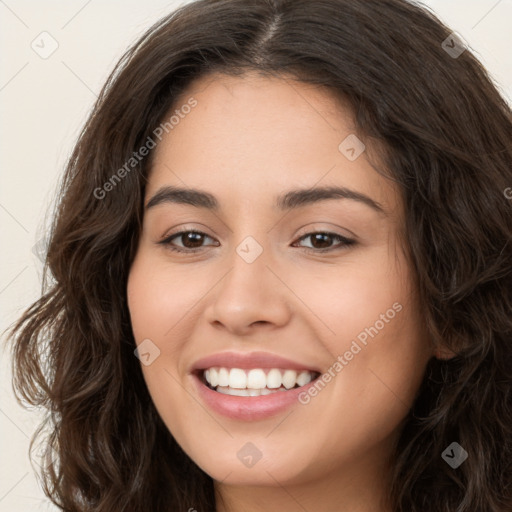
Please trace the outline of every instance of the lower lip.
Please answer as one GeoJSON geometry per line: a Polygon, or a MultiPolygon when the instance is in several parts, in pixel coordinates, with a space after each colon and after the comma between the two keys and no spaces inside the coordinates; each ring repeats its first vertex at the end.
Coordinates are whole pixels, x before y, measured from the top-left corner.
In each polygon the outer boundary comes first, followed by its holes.
{"type": "Polygon", "coordinates": [[[301,387],[260,396],[253,397],[235,396],[220,393],[210,388],[202,382],[201,378],[194,373],[192,376],[199,394],[210,409],[224,416],[237,420],[252,421],[261,420],[275,416],[284,411],[293,405],[299,403],[298,399],[298,395],[305,391],[314,384],[315,380],[301,387]]]}

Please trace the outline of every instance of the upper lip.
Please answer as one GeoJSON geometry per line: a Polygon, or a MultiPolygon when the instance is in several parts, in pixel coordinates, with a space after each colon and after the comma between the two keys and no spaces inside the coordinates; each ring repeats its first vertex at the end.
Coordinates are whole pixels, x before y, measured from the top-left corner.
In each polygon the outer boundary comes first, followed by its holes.
{"type": "Polygon", "coordinates": [[[280,356],[274,354],[263,352],[249,352],[245,353],[235,352],[222,352],[204,357],[194,362],[191,368],[191,372],[203,370],[214,367],[238,368],[242,369],[263,368],[277,368],[299,370],[305,370],[320,373],[320,370],[309,365],[280,356]]]}

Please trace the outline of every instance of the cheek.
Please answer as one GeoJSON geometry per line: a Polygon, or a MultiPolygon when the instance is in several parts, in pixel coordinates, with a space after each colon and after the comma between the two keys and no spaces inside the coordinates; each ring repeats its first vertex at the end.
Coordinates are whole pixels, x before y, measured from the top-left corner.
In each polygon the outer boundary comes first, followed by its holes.
{"type": "Polygon", "coordinates": [[[389,256],[388,246],[384,244],[375,250],[348,257],[338,264],[319,267],[312,272],[302,268],[299,279],[291,274],[286,278],[292,280],[294,292],[303,299],[309,310],[315,314],[316,320],[311,316],[311,321],[319,325],[318,335],[333,351],[342,352],[349,349],[351,341],[361,333],[363,340],[365,329],[371,328],[376,322],[379,333],[389,333],[396,325],[395,318],[410,317],[416,304],[410,304],[411,290],[408,268],[403,261],[395,260],[394,255],[389,256]],[[396,312],[403,307],[409,310],[406,315],[396,312]]]}
{"type": "Polygon", "coordinates": [[[412,404],[418,388],[421,383],[426,364],[431,355],[428,342],[422,324],[418,304],[411,285],[412,277],[404,260],[387,257],[387,247],[374,258],[359,261],[357,265],[350,265],[350,271],[342,268],[330,268],[330,278],[303,281],[298,293],[308,298],[308,305],[319,317],[318,336],[331,359],[331,375],[325,378],[330,381],[325,386],[332,391],[322,391],[312,400],[322,412],[323,417],[337,423],[343,422],[348,410],[354,424],[367,425],[367,435],[381,436],[385,432],[390,433],[405,415],[412,404]]]}
{"type": "Polygon", "coordinates": [[[168,268],[163,264],[142,254],[135,261],[131,268],[127,286],[128,304],[134,334],[136,341],[153,336],[157,339],[181,339],[177,335],[194,312],[194,306],[206,291],[202,291],[201,282],[195,282],[184,272],[178,272],[174,269],[168,268]]]}
{"type": "Polygon", "coordinates": [[[135,342],[139,346],[148,339],[157,347],[157,356],[147,365],[141,364],[142,373],[154,404],[160,415],[168,425],[172,424],[174,432],[179,435],[183,418],[179,419],[179,415],[174,411],[181,411],[181,415],[193,405],[188,394],[183,392],[183,388],[179,381],[180,377],[176,370],[176,365],[179,361],[187,337],[183,330],[187,321],[184,317],[190,310],[193,303],[197,301],[196,294],[192,294],[190,283],[187,289],[185,280],[180,281],[180,273],[167,271],[143,251],[137,255],[130,271],[127,286],[128,305],[135,342]]]}
{"type": "Polygon", "coordinates": [[[134,339],[141,353],[146,347],[150,348],[151,356],[149,360],[150,364],[145,364],[141,357],[141,368],[145,380],[154,403],[157,408],[171,397],[180,395],[178,388],[174,389],[174,381],[171,376],[176,373],[175,368],[169,366],[169,361],[179,361],[179,356],[186,338],[178,332],[185,322],[180,322],[185,313],[184,305],[187,301],[182,292],[177,294],[176,290],[184,290],[180,283],[173,283],[168,274],[164,272],[142,252],[135,260],[130,271],[127,286],[128,305],[134,339]]]}

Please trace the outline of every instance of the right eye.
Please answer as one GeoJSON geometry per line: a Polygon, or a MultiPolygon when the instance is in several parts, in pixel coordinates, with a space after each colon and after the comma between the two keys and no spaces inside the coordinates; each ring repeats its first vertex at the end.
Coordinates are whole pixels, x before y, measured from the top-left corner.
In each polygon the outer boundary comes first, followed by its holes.
{"type": "Polygon", "coordinates": [[[191,230],[187,231],[181,231],[170,235],[158,243],[164,245],[172,251],[189,253],[198,252],[202,247],[202,243],[205,237],[214,240],[204,233],[198,231],[191,230]],[[181,245],[175,245],[173,241],[181,239],[181,245]]]}

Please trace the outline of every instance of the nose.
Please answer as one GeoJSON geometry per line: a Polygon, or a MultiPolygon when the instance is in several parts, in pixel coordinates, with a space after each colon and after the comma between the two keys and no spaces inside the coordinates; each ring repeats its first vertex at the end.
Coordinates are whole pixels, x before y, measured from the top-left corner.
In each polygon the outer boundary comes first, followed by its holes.
{"type": "Polygon", "coordinates": [[[222,328],[235,335],[240,336],[250,334],[257,328],[269,330],[286,325],[290,320],[291,315],[290,298],[290,290],[283,283],[284,279],[278,273],[266,256],[265,251],[254,261],[248,264],[235,250],[229,261],[230,266],[228,271],[213,290],[210,296],[210,302],[205,311],[208,322],[217,329],[222,328]]]}

